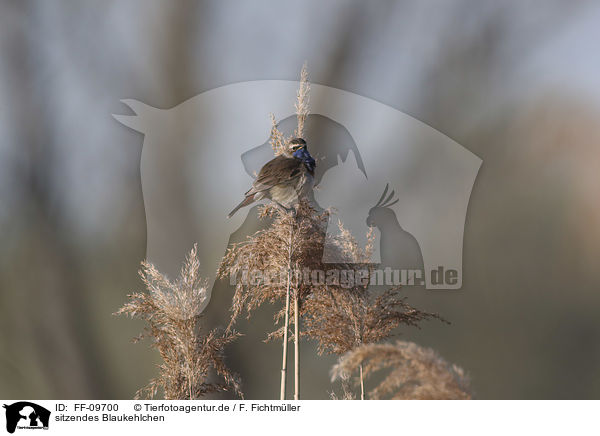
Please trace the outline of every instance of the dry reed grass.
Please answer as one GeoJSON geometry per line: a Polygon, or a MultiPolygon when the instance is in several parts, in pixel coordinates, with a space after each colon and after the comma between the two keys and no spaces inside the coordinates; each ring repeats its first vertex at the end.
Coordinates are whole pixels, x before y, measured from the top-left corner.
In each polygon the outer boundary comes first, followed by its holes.
{"type": "Polygon", "coordinates": [[[337,257],[349,263],[335,264],[336,268],[347,271],[352,271],[356,278],[360,273],[364,284],[356,283],[350,288],[339,282],[330,283],[313,290],[305,303],[304,317],[305,323],[304,335],[316,340],[319,344],[319,353],[327,353],[342,354],[361,345],[380,341],[389,337],[394,329],[401,325],[418,327],[421,321],[432,319],[444,320],[437,314],[425,312],[410,306],[406,301],[407,297],[403,296],[400,287],[394,287],[382,292],[377,292],[369,286],[370,278],[374,265],[366,262],[371,258],[373,235],[371,230],[367,236],[368,243],[366,247],[359,247],[354,237],[339,222],[340,230],[339,235],[334,242],[337,257]]]}
{"type": "MultiPolygon", "coordinates": [[[[227,250],[218,272],[219,278],[236,277],[236,285],[231,307],[232,315],[228,329],[232,329],[240,314],[245,311],[249,319],[254,310],[266,302],[273,303],[284,303],[286,298],[286,286],[279,280],[269,280],[264,276],[255,281],[238,279],[246,272],[259,271],[274,271],[286,276],[289,267],[291,271],[291,282],[292,298],[298,298],[300,311],[309,294],[313,291],[313,287],[301,280],[303,271],[319,269],[323,266],[321,262],[327,215],[317,213],[306,201],[300,201],[294,216],[275,206],[269,205],[261,207],[259,218],[270,218],[274,221],[269,227],[248,237],[246,241],[234,245],[227,250]]],[[[270,340],[283,337],[284,327],[280,325],[285,315],[285,310],[282,306],[275,314],[274,321],[278,327],[267,335],[266,340],[270,340]]]]}
{"type": "Polygon", "coordinates": [[[293,138],[303,138],[305,121],[310,112],[309,101],[310,83],[308,80],[308,73],[307,64],[305,63],[302,68],[300,76],[300,84],[297,93],[297,100],[294,106],[296,111],[297,121],[297,126],[292,136],[286,138],[284,134],[278,129],[276,118],[274,114],[270,113],[271,125],[270,143],[275,155],[275,156],[284,155],[289,155],[289,141],[293,138]]]}
{"type": "Polygon", "coordinates": [[[137,392],[135,398],[155,398],[158,392],[162,392],[165,399],[197,399],[209,393],[231,391],[243,398],[238,376],[232,372],[225,363],[224,349],[240,335],[234,331],[223,331],[219,329],[213,329],[207,332],[203,327],[200,309],[207,297],[206,281],[200,277],[196,244],[187,256],[177,280],[171,281],[148,262],[143,262],[140,274],[147,291],[129,295],[129,300],[116,314],[144,320],[148,324],[143,333],[133,340],[136,342],[144,338],[151,339],[153,347],[157,349],[163,361],[159,366],[159,375],[150,381],[148,385],[137,392]],[[207,380],[213,370],[223,381],[216,383],[207,380]]]}
{"type": "MultiPolygon", "coordinates": [[[[437,319],[445,322],[438,314],[430,313],[414,308],[406,302],[407,297],[403,296],[400,287],[394,287],[381,292],[374,290],[369,284],[374,265],[369,263],[373,247],[373,230],[368,231],[366,247],[360,247],[347,229],[339,222],[339,235],[332,242],[333,250],[330,254],[345,262],[336,265],[339,269],[352,272],[355,278],[360,277],[363,281],[353,280],[353,286],[349,287],[339,282],[329,283],[311,292],[305,302],[303,335],[318,341],[318,354],[331,353],[340,355],[367,344],[375,343],[391,337],[394,329],[400,326],[408,326],[419,327],[420,322],[431,319],[437,319]]],[[[354,399],[354,394],[346,377],[340,377],[344,399],[354,399]]],[[[362,367],[359,365],[360,398],[365,400],[365,391],[362,367]]]]}
{"type": "Polygon", "coordinates": [[[358,347],[342,356],[332,370],[332,381],[339,379],[346,379],[362,367],[366,377],[380,370],[390,370],[382,382],[368,393],[371,399],[422,399],[426,400],[443,399],[471,399],[472,395],[470,391],[469,381],[462,368],[447,362],[438,355],[434,350],[422,347],[412,342],[398,341],[394,344],[389,343],[379,344],[368,344],[358,347]]]}

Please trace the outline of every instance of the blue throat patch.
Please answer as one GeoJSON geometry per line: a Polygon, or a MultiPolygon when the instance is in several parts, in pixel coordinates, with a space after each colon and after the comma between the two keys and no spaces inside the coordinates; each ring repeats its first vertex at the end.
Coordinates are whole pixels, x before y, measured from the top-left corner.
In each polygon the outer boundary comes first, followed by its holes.
{"type": "Polygon", "coordinates": [[[302,161],[307,169],[311,172],[313,172],[316,165],[316,163],[306,148],[301,148],[293,153],[293,156],[298,159],[302,160],[302,161]]]}

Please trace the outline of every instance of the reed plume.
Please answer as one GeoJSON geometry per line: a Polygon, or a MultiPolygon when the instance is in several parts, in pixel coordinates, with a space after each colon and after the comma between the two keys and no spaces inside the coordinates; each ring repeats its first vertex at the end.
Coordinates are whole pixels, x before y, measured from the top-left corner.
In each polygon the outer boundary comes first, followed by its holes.
{"type": "Polygon", "coordinates": [[[296,101],[294,105],[297,119],[297,126],[294,132],[293,136],[286,137],[278,128],[277,120],[274,114],[269,114],[271,121],[271,130],[269,142],[274,152],[275,156],[285,154],[288,149],[289,141],[294,137],[299,138],[303,138],[305,121],[310,113],[309,102],[310,83],[308,80],[308,74],[307,63],[305,63],[302,68],[300,76],[300,83],[298,88],[296,101]]]}
{"type": "Polygon", "coordinates": [[[275,156],[277,156],[285,154],[287,150],[289,138],[286,138],[283,133],[279,130],[277,121],[274,114],[269,114],[271,122],[271,128],[270,137],[269,141],[272,148],[275,156]]]}
{"type": "MultiPolygon", "coordinates": [[[[259,217],[274,220],[270,226],[248,237],[246,241],[234,245],[227,250],[218,272],[219,277],[232,277],[235,281],[235,289],[231,309],[232,314],[228,329],[232,329],[239,316],[244,312],[249,319],[253,311],[266,302],[282,304],[274,316],[275,329],[268,333],[265,340],[283,339],[284,351],[290,338],[299,339],[300,333],[290,336],[287,320],[294,318],[298,333],[301,312],[304,302],[313,289],[310,283],[302,280],[304,271],[320,269],[327,216],[316,212],[305,200],[301,200],[293,214],[282,211],[279,207],[269,205],[261,207],[259,217]]],[[[286,356],[283,360],[282,371],[286,368],[286,356]]]]}
{"type": "Polygon", "coordinates": [[[128,296],[130,300],[114,315],[124,315],[143,320],[148,324],[143,333],[133,340],[136,342],[144,338],[151,339],[153,347],[158,350],[163,361],[159,366],[159,375],[150,381],[147,386],[137,391],[135,399],[143,398],[152,399],[161,391],[165,399],[197,399],[209,393],[231,391],[243,398],[239,378],[225,364],[224,349],[240,335],[234,331],[217,329],[204,331],[200,310],[207,297],[207,282],[199,276],[199,263],[196,244],[187,256],[177,280],[171,281],[150,263],[144,260],[139,273],[146,288],[144,292],[134,293],[128,296]],[[221,378],[221,382],[210,382],[209,377],[213,371],[221,378]]]}
{"type": "Polygon", "coordinates": [[[398,341],[394,344],[390,343],[378,344],[366,344],[356,348],[340,357],[337,364],[333,367],[331,373],[333,381],[337,379],[346,379],[362,367],[365,377],[381,370],[390,370],[382,382],[369,393],[370,399],[422,399],[426,400],[443,399],[471,399],[472,395],[470,391],[469,381],[462,368],[447,362],[438,355],[434,350],[422,347],[412,342],[398,341]]]}
{"type": "MultiPolygon", "coordinates": [[[[368,244],[361,248],[353,237],[340,221],[339,226],[340,232],[330,246],[334,247],[333,253],[342,263],[335,266],[353,277],[346,277],[351,281],[334,280],[314,290],[306,300],[304,310],[304,335],[317,341],[319,354],[328,353],[340,355],[363,345],[375,343],[388,338],[392,335],[392,331],[401,325],[419,327],[420,322],[430,319],[444,320],[438,314],[426,312],[415,308],[408,304],[399,287],[394,287],[381,292],[375,292],[369,285],[374,266],[369,262],[372,252],[373,234],[371,229],[367,235],[368,244]]],[[[359,366],[359,376],[361,392],[361,399],[365,399],[364,381],[362,370],[359,366]]],[[[344,397],[351,397],[343,378],[341,378],[344,397]]]]}
{"type": "Polygon", "coordinates": [[[294,137],[303,137],[304,131],[304,124],[307,117],[310,114],[309,101],[310,84],[308,80],[308,74],[307,63],[305,62],[301,71],[300,84],[297,93],[297,100],[295,104],[295,108],[297,117],[297,127],[294,133],[294,137]]]}

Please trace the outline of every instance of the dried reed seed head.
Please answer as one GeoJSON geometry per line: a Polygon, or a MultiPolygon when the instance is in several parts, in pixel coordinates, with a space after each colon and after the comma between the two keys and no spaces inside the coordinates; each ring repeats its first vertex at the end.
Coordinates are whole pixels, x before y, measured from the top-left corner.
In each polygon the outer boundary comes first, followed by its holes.
{"type": "Polygon", "coordinates": [[[275,116],[271,112],[270,117],[272,126],[271,127],[271,132],[269,141],[274,152],[275,156],[284,155],[288,155],[289,153],[287,141],[288,141],[283,134],[278,128],[277,123],[275,116]]]}
{"type": "Polygon", "coordinates": [[[309,103],[310,84],[308,80],[308,75],[307,62],[302,67],[300,79],[300,85],[297,94],[297,99],[295,106],[297,117],[297,127],[294,133],[294,136],[299,137],[303,137],[305,121],[310,112],[309,103]]]}
{"type": "Polygon", "coordinates": [[[443,320],[439,315],[416,309],[407,303],[399,288],[392,288],[378,295],[367,287],[356,287],[348,289],[341,286],[327,286],[311,293],[304,303],[304,327],[303,334],[308,337],[317,341],[319,345],[319,353],[327,353],[342,354],[360,345],[377,342],[389,338],[398,326],[409,326],[418,327],[422,321],[433,319],[443,320]]]}
{"type": "Polygon", "coordinates": [[[294,105],[296,111],[297,121],[297,126],[292,137],[285,137],[283,133],[278,129],[277,121],[273,113],[270,114],[271,124],[271,133],[269,142],[276,156],[282,155],[291,156],[290,144],[293,144],[293,138],[303,138],[304,128],[306,118],[310,114],[309,101],[310,84],[308,80],[308,73],[307,64],[305,63],[302,68],[300,76],[300,84],[296,95],[297,99],[294,105]]]}
{"type": "Polygon", "coordinates": [[[391,398],[396,399],[471,399],[472,395],[470,391],[469,381],[462,368],[444,361],[433,349],[421,347],[414,343],[403,341],[398,341],[394,343],[362,345],[340,357],[337,364],[332,368],[331,375],[332,381],[343,378],[358,371],[361,365],[365,378],[380,370],[389,370],[388,374],[380,384],[370,392],[369,396],[373,399],[391,398]]]}
{"type": "MultiPolygon", "coordinates": [[[[313,289],[297,280],[305,268],[311,270],[322,268],[322,249],[325,236],[327,216],[317,212],[305,199],[297,205],[295,216],[271,205],[260,208],[260,217],[273,219],[272,224],[267,228],[249,236],[245,242],[232,246],[226,253],[218,271],[219,277],[236,277],[235,291],[232,301],[232,317],[229,328],[233,326],[241,313],[245,310],[249,318],[253,311],[265,302],[282,302],[286,295],[286,285],[280,281],[263,280],[256,283],[241,279],[240,274],[246,271],[285,271],[286,277],[289,269],[293,295],[298,297],[301,303],[313,289]]],[[[280,333],[278,328],[268,336],[275,337],[280,333]]],[[[275,321],[279,321],[279,314],[275,313],[275,321]]]]}
{"type": "MultiPolygon", "coordinates": [[[[266,280],[253,283],[246,280],[239,280],[239,275],[244,271],[278,270],[290,273],[292,293],[298,296],[300,303],[300,314],[304,320],[303,335],[319,342],[319,351],[341,354],[361,344],[375,342],[389,337],[393,329],[401,325],[418,326],[421,321],[440,317],[436,314],[421,311],[409,305],[398,287],[376,295],[365,285],[344,286],[340,276],[333,275],[333,279],[322,285],[300,279],[306,271],[319,271],[324,273],[344,271],[364,274],[368,284],[370,272],[368,265],[360,262],[370,260],[371,241],[365,249],[359,247],[352,235],[340,224],[340,234],[334,245],[341,259],[346,259],[349,263],[323,263],[322,257],[327,221],[327,213],[317,213],[307,201],[301,201],[294,217],[269,204],[260,210],[260,216],[274,218],[271,226],[250,236],[245,243],[234,245],[226,254],[219,270],[220,277],[236,276],[237,280],[232,303],[230,329],[244,310],[249,318],[254,310],[266,302],[284,302],[286,294],[285,280],[270,282],[266,280]]],[[[278,327],[266,337],[273,339],[283,337],[283,330],[278,327]]],[[[283,316],[283,310],[275,313],[274,319],[277,326],[283,316]]]]}
{"type": "Polygon", "coordinates": [[[364,283],[354,280],[349,287],[340,282],[334,281],[321,288],[313,290],[306,299],[303,306],[304,324],[303,334],[308,337],[317,341],[319,345],[319,353],[327,353],[342,354],[365,343],[373,343],[389,338],[394,329],[402,325],[418,327],[421,322],[430,319],[442,319],[439,315],[417,309],[408,304],[399,287],[389,289],[383,292],[375,290],[369,286],[372,265],[368,263],[371,257],[373,241],[372,229],[367,235],[368,243],[363,249],[342,223],[338,222],[339,234],[333,242],[339,258],[350,263],[341,263],[334,266],[356,277],[362,277],[364,283]]]}
{"type": "Polygon", "coordinates": [[[130,294],[129,301],[115,314],[123,314],[145,320],[148,325],[138,339],[145,337],[151,339],[153,347],[157,349],[163,361],[159,368],[159,375],[137,393],[135,398],[154,398],[160,390],[166,399],[197,399],[210,392],[232,391],[243,398],[238,376],[229,370],[224,361],[224,348],[239,336],[237,332],[215,329],[205,332],[203,328],[199,311],[206,298],[206,282],[199,274],[199,263],[196,244],[187,257],[177,280],[171,281],[148,262],[143,262],[140,274],[148,292],[130,294]],[[217,382],[209,381],[209,375],[213,370],[223,381],[217,382]]]}

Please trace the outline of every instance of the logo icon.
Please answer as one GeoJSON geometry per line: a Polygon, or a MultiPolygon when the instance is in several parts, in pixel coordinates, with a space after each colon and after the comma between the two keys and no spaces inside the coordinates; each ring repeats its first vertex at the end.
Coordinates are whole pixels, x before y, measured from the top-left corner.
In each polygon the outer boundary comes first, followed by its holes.
{"type": "Polygon", "coordinates": [[[22,401],[7,405],[2,405],[6,410],[6,428],[9,433],[14,433],[16,429],[48,429],[50,416],[51,412],[43,407],[31,402],[22,401]]]}

